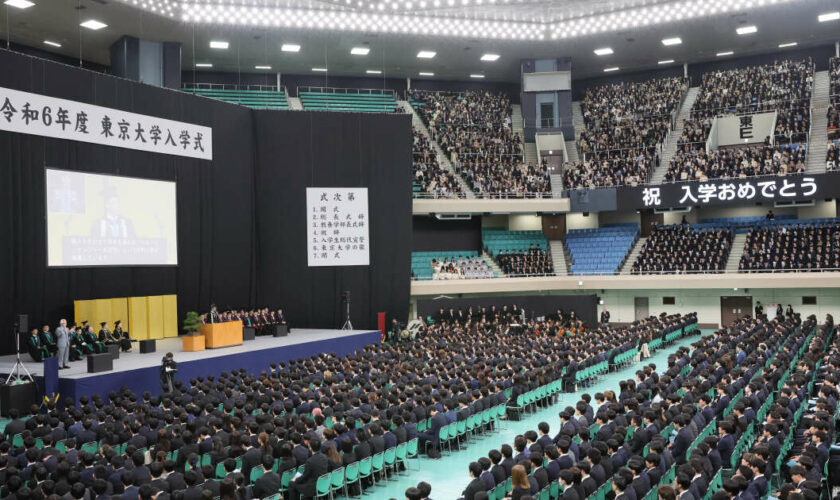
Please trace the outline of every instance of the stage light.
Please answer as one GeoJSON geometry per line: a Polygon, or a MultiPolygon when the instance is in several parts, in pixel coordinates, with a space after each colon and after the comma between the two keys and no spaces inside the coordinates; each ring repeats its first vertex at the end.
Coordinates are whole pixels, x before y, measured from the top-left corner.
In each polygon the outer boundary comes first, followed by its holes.
{"type": "Polygon", "coordinates": [[[36,5],[32,2],[27,0],[6,0],[3,4],[20,9],[26,9],[36,5]]]}
{"type": "Polygon", "coordinates": [[[485,54],[481,56],[480,60],[482,61],[489,62],[493,62],[499,59],[501,55],[495,54],[485,54]]]}
{"type": "Polygon", "coordinates": [[[670,46],[682,44],[682,41],[680,37],[673,37],[671,38],[667,38],[662,40],[661,43],[666,46],[670,46]]]}
{"type": "Polygon", "coordinates": [[[354,55],[360,55],[364,56],[368,54],[370,51],[370,49],[366,47],[355,47],[351,49],[351,54],[354,55]]]}
{"type": "Polygon", "coordinates": [[[757,32],[757,27],[753,25],[748,26],[740,27],[736,29],[736,33],[739,35],[743,35],[752,34],[757,32]]]}
{"type": "Polygon", "coordinates": [[[825,13],[818,16],[818,21],[822,23],[822,22],[826,22],[840,20],[840,11],[837,12],[825,13]]]}
{"type": "Polygon", "coordinates": [[[432,51],[421,51],[417,53],[417,58],[428,59],[434,58],[436,56],[436,52],[432,51]]]}
{"type": "Polygon", "coordinates": [[[605,48],[596,49],[595,48],[594,53],[599,56],[603,56],[610,55],[614,53],[613,49],[607,47],[605,48]]]}
{"type": "Polygon", "coordinates": [[[209,44],[210,48],[215,49],[220,49],[224,50],[229,48],[229,42],[223,41],[211,41],[209,44]]]}
{"type": "Polygon", "coordinates": [[[295,53],[300,51],[301,47],[300,45],[296,44],[283,44],[281,47],[281,51],[286,52],[291,52],[295,53]]]}

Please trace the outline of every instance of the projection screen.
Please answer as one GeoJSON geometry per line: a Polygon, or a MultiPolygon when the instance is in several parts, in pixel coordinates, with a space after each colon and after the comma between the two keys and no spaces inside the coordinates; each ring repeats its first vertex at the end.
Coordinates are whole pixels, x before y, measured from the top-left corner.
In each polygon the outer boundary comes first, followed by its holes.
{"type": "Polygon", "coordinates": [[[49,267],[134,266],[164,266],[177,265],[177,238],[176,183],[172,182],[46,168],[47,251],[49,267]]]}

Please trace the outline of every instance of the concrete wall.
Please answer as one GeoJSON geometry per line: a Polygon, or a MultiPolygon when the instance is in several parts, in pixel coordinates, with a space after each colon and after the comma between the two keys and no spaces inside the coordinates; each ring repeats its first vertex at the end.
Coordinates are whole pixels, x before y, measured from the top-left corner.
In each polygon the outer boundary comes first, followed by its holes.
{"type": "Polygon", "coordinates": [[[639,213],[635,211],[631,211],[621,212],[615,211],[613,212],[601,212],[597,214],[601,225],[621,223],[630,223],[641,224],[641,217],[639,213]]]}
{"type": "Polygon", "coordinates": [[[485,215],[481,217],[482,223],[482,227],[505,228],[508,226],[508,221],[507,223],[508,216],[504,215],[485,215]]]}
{"type": "Polygon", "coordinates": [[[566,216],[566,227],[567,233],[573,229],[595,228],[599,227],[599,213],[591,213],[587,216],[585,216],[581,213],[568,213],[566,216]]]}
{"type": "Polygon", "coordinates": [[[604,302],[604,306],[611,312],[611,321],[622,322],[630,322],[634,320],[634,297],[648,297],[650,314],[698,312],[698,322],[720,324],[721,319],[720,308],[720,296],[753,296],[753,305],[758,301],[762,302],[766,310],[776,303],[781,303],[785,307],[790,303],[796,311],[806,316],[814,313],[821,322],[827,313],[837,316],[840,311],[840,289],[819,290],[801,289],[751,289],[747,294],[740,288],[737,292],[731,289],[719,290],[671,290],[656,291],[634,290],[605,290],[600,296],[604,302]],[[817,305],[802,305],[802,296],[817,296],[817,305]],[[663,297],[675,297],[675,305],[663,305],[663,297]]]}
{"type": "Polygon", "coordinates": [[[508,218],[508,230],[514,231],[533,230],[542,231],[542,218],[537,215],[510,215],[508,218]]]}
{"type": "Polygon", "coordinates": [[[833,199],[828,201],[817,201],[813,207],[802,207],[798,209],[798,216],[803,219],[812,218],[832,218],[837,216],[837,209],[836,200],[833,199]]]}

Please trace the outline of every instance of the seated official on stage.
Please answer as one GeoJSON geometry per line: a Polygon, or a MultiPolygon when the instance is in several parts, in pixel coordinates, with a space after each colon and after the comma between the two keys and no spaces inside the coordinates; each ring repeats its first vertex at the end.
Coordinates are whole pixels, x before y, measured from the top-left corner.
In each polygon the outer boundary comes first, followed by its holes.
{"type": "Polygon", "coordinates": [[[40,339],[42,344],[48,348],[52,355],[55,355],[57,352],[57,340],[54,334],[50,330],[50,326],[44,324],[39,334],[40,339]]]}
{"type": "Polygon", "coordinates": [[[112,333],[108,328],[107,322],[102,322],[100,331],[99,332],[99,341],[105,344],[118,344],[123,352],[131,352],[131,340],[127,331],[123,331],[121,327],[121,320],[115,321],[115,329],[112,333]]]}
{"type": "Polygon", "coordinates": [[[28,351],[33,360],[37,362],[40,362],[51,356],[51,352],[48,346],[44,344],[40,337],[38,329],[33,329],[29,337],[26,342],[28,351]]]}
{"type": "Polygon", "coordinates": [[[131,338],[128,331],[122,329],[122,325],[121,320],[117,320],[114,324],[114,330],[113,334],[115,338],[119,339],[120,341],[121,350],[125,352],[131,352],[131,343],[136,341],[131,338]]]}
{"type": "Polygon", "coordinates": [[[209,312],[201,315],[200,320],[202,324],[206,324],[221,323],[233,321],[241,321],[244,327],[250,327],[255,328],[257,335],[269,335],[271,330],[267,327],[274,325],[286,325],[290,333],[292,328],[288,327],[287,318],[282,308],[273,311],[267,307],[254,309],[247,311],[243,309],[237,310],[235,309],[219,312],[214,304],[209,312]]]}

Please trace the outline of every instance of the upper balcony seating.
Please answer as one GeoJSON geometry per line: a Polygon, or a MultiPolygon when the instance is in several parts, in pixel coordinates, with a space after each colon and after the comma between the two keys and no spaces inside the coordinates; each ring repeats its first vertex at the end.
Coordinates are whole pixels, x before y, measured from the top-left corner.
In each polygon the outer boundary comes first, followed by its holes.
{"type": "Polygon", "coordinates": [[[573,275],[616,274],[638,237],[640,227],[634,223],[626,224],[608,224],[600,228],[582,229],[572,229],[566,236],[566,246],[571,257],[570,270],[573,275]]]}

